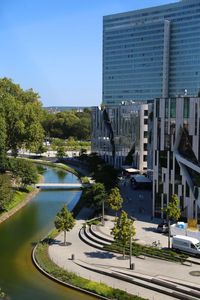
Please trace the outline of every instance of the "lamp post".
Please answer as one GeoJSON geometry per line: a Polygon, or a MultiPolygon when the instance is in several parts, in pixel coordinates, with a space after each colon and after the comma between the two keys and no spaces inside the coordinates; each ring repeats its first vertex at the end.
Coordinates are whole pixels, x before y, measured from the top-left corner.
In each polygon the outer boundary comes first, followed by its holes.
{"type": "Polygon", "coordinates": [[[105,224],[104,217],[104,199],[102,202],[102,226],[106,225],[105,224]]]}
{"type": "Polygon", "coordinates": [[[134,267],[132,263],[132,237],[133,223],[135,220],[135,218],[131,217],[130,218],[130,248],[129,263],[130,268],[132,271],[134,267]]]}

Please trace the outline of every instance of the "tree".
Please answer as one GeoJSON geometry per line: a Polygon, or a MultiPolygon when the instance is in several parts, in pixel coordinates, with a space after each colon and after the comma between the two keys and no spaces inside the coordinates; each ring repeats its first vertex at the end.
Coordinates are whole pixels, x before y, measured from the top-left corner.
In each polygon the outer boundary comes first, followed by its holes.
{"type": "Polygon", "coordinates": [[[107,196],[104,184],[100,183],[95,183],[95,184],[85,190],[85,194],[84,196],[86,200],[89,205],[90,206],[96,209],[98,211],[102,206],[102,222],[104,225],[104,206],[105,200],[107,197],[107,196]]]}
{"type": "Polygon", "coordinates": [[[109,189],[115,187],[117,180],[118,174],[118,170],[117,170],[111,166],[103,164],[100,164],[95,166],[94,176],[93,177],[95,181],[103,183],[105,185],[106,189],[109,189]]]}
{"type": "Polygon", "coordinates": [[[6,126],[6,142],[5,140],[6,151],[11,149],[13,153],[17,154],[18,149],[24,147],[31,150],[37,150],[43,141],[43,129],[41,125],[42,115],[42,108],[41,104],[39,100],[39,95],[31,90],[24,91],[19,85],[13,83],[10,79],[6,78],[2,78],[0,81],[0,117],[4,118],[6,126]]]}
{"type": "Polygon", "coordinates": [[[112,210],[116,211],[116,215],[118,210],[119,211],[122,207],[123,202],[123,198],[121,196],[119,188],[115,187],[116,188],[112,188],[108,196],[107,201],[108,204],[112,210]]]}
{"type": "Polygon", "coordinates": [[[33,163],[29,161],[21,159],[11,159],[11,165],[10,169],[13,174],[20,179],[19,180],[24,189],[25,187],[26,189],[27,185],[35,184],[37,182],[38,176],[37,169],[33,163]]]}
{"type": "Polygon", "coordinates": [[[64,232],[64,245],[66,245],[66,232],[70,231],[75,225],[75,220],[72,213],[70,212],[69,211],[65,205],[61,210],[61,211],[57,213],[56,218],[54,223],[56,228],[59,232],[62,231],[64,232]]]}
{"type": "Polygon", "coordinates": [[[61,147],[57,147],[57,157],[58,159],[62,159],[65,155],[65,147],[63,146],[59,146],[61,147]]]}
{"type": "Polygon", "coordinates": [[[0,176],[0,211],[5,211],[7,206],[9,203],[11,201],[13,192],[12,193],[11,181],[9,176],[5,174],[1,175],[0,176]]]}
{"type": "Polygon", "coordinates": [[[113,236],[115,241],[121,244],[123,248],[123,259],[125,256],[125,249],[128,244],[129,244],[131,238],[135,236],[135,229],[132,220],[128,218],[128,216],[126,212],[122,210],[122,211],[119,217],[115,219],[114,227],[113,228],[111,232],[111,233],[113,236]]]}
{"type": "Polygon", "coordinates": [[[171,199],[165,210],[164,210],[167,216],[168,222],[168,248],[170,248],[170,237],[171,233],[170,226],[171,220],[177,220],[179,219],[181,214],[179,206],[179,200],[177,195],[175,194],[173,195],[172,195],[171,199]]]}
{"type": "Polygon", "coordinates": [[[5,171],[7,166],[6,151],[6,127],[5,120],[1,114],[0,115],[0,173],[6,172],[5,171]]]}

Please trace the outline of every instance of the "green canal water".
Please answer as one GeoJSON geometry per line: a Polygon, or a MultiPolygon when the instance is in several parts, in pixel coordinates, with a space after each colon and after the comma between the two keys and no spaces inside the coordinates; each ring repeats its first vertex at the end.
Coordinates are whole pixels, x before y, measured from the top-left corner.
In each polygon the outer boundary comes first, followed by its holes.
{"type": "MultiPolygon", "coordinates": [[[[56,214],[65,203],[71,211],[80,197],[81,191],[47,190],[42,190],[34,197],[28,205],[9,219],[0,225],[0,287],[9,295],[11,300],[87,300],[96,299],[68,288],[62,286],[54,282],[47,278],[38,271],[33,264],[31,258],[32,245],[43,237],[53,228],[53,224],[56,214]]],[[[44,174],[45,182],[64,183],[64,182],[73,183],[79,182],[77,177],[70,173],[50,168],[47,168],[44,174]]]]}

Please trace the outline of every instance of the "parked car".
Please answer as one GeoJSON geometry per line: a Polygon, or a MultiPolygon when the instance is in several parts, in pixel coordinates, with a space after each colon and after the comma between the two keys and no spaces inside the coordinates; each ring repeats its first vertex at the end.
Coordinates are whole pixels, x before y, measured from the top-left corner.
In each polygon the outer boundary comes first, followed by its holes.
{"type": "Polygon", "coordinates": [[[189,253],[194,255],[200,257],[200,243],[198,239],[186,236],[176,235],[177,236],[173,236],[172,241],[172,249],[174,249],[178,251],[181,251],[189,253]]]}
{"type": "Polygon", "coordinates": [[[157,227],[157,232],[162,233],[168,233],[169,232],[168,223],[163,221],[163,222],[160,223],[157,227]]]}

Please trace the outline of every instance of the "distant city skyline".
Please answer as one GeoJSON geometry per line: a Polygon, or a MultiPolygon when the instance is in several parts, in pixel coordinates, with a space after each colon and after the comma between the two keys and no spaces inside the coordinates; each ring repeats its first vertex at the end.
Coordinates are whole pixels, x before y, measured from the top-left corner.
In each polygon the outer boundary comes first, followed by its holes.
{"type": "Polygon", "coordinates": [[[101,0],[97,1],[91,0],[44,0],[26,1],[28,0],[12,1],[2,0],[0,3],[0,36],[2,45],[0,50],[1,60],[0,77],[8,77],[25,89],[31,88],[35,91],[39,93],[44,106],[89,106],[98,105],[102,99],[102,28],[103,16],[111,14],[171,3],[178,2],[175,0],[145,0],[141,1],[137,0],[101,0]]]}

